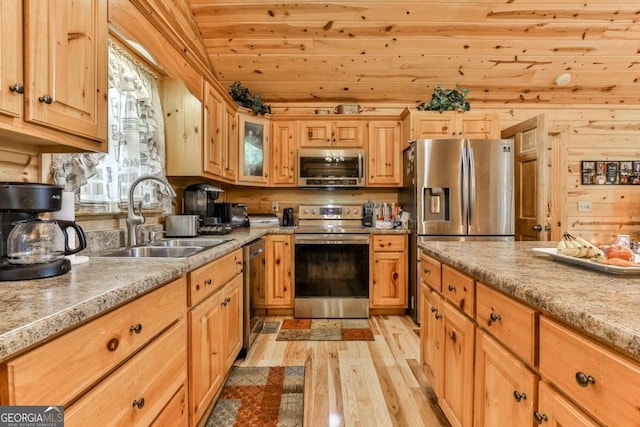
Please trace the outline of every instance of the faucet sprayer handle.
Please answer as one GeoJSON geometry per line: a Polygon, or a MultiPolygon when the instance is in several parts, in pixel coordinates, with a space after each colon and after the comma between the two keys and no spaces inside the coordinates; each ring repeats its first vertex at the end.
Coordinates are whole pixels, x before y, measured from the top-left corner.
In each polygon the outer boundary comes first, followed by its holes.
{"type": "Polygon", "coordinates": [[[138,203],[138,213],[140,220],[139,224],[144,224],[146,220],[143,214],[142,208],[143,204],[143,200],[138,203]]]}

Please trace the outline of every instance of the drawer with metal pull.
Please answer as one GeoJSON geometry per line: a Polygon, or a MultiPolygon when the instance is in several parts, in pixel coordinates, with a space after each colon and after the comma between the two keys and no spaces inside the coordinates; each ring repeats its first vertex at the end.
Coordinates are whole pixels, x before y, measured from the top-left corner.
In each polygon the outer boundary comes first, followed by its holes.
{"type": "Polygon", "coordinates": [[[628,426],[639,425],[640,415],[638,411],[640,407],[640,364],[617,354],[592,340],[573,331],[548,318],[540,317],[540,373],[600,421],[607,425],[628,426]]]}
{"type": "Polygon", "coordinates": [[[457,307],[471,317],[474,317],[475,299],[475,286],[474,279],[446,265],[442,265],[442,294],[457,307]]]}
{"type": "Polygon", "coordinates": [[[57,405],[65,405],[91,385],[107,374],[123,361],[172,324],[185,317],[186,309],[186,284],[184,278],[180,278],[90,322],[6,363],[7,405],[47,405],[53,402],[57,405]]]}
{"type": "Polygon", "coordinates": [[[476,320],[478,325],[489,332],[513,352],[531,365],[535,365],[535,343],[536,321],[536,311],[506,296],[482,283],[476,282],[476,320]]]}
{"type": "Polygon", "coordinates": [[[213,261],[199,268],[194,270],[188,274],[189,279],[189,298],[188,305],[192,307],[219,289],[231,279],[243,271],[243,253],[241,248],[213,261]]]}
{"type": "Polygon", "coordinates": [[[423,253],[420,256],[419,272],[421,280],[428,284],[432,288],[440,293],[442,291],[441,276],[441,263],[434,259],[423,253]]]}

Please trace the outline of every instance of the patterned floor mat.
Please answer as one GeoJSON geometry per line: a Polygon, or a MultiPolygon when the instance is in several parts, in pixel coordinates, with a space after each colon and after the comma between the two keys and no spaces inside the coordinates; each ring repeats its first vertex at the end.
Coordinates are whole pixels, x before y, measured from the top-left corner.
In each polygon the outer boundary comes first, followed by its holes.
{"type": "Polygon", "coordinates": [[[278,427],[283,426],[294,427],[303,425],[304,409],[304,382],[305,370],[304,366],[278,367],[240,367],[234,366],[230,375],[226,382],[219,398],[207,422],[205,427],[278,427]]]}
{"type": "Polygon", "coordinates": [[[368,319],[285,319],[282,323],[279,334],[276,339],[278,341],[373,341],[374,337],[368,319]]]}

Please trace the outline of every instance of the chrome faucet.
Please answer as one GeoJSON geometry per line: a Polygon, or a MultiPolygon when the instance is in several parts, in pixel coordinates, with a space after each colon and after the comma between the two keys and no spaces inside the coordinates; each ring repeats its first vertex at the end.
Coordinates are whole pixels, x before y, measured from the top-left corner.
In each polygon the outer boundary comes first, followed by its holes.
{"type": "Polygon", "coordinates": [[[176,197],[176,193],[170,184],[166,180],[155,175],[144,175],[136,179],[131,185],[129,189],[128,200],[128,209],[126,222],[127,226],[127,246],[133,246],[137,245],[137,234],[136,236],[137,226],[145,223],[145,218],[142,213],[142,200],[139,204],[138,211],[139,209],[139,215],[135,214],[134,203],[134,192],[137,185],[142,182],[148,180],[152,180],[164,185],[168,190],[171,197],[176,197]]]}

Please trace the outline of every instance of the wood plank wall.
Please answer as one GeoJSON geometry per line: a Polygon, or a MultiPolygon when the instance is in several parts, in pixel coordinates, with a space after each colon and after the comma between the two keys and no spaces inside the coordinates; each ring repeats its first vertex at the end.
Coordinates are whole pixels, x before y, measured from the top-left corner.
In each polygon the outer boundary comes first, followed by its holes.
{"type": "Polygon", "coordinates": [[[4,142],[0,142],[0,181],[25,182],[40,182],[40,158],[37,150],[34,146],[22,144],[4,142]]]}

